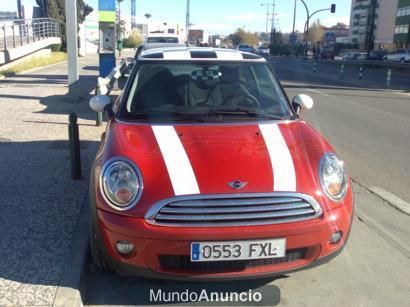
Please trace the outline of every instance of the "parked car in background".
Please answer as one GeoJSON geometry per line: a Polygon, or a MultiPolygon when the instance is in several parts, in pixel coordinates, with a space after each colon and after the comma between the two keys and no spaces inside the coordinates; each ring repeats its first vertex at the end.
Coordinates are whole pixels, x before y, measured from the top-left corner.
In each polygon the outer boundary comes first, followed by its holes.
{"type": "Polygon", "coordinates": [[[410,63],[410,50],[408,49],[398,49],[389,54],[385,55],[383,59],[386,61],[391,62],[410,63]]]}
{"type": "Polygon", "coordinates": [[[257,54],[264,57],[268,57],[270,54],[270,49],[268,47],[264,46],[258,46],[260,47],[256,48],[256,54],[257,54]]]}
{"type": "Polygon", "coordinates": [[[367,58],[367,53],[365,52],[348,52],[343,56],[343,60],[366,60],[367,58]]]}
{"type": "Polygon", "coordinates": [[[237,50],[244,52],[248,52],[253,53],[255,51],[253,47],[249,45],[245,44],[239,44],[237,48],[237,50]]]}
{"type": "Polygon", "coordinates": [[[334,51],[327,49],[323,50],[322,50],[319,55],[320,59],[331,59],[333,60],[335,56],[335,55],[334,51]]]}
{"type": "Polygon", "coordinates": [[[388,54],[388,51],[384,50],[371,50],[367,58],[367,60],[378,61],[383,61],[385,56],[388,54]]]}
{"type": "Polygon", "coordinates": [[[153,36],[148,36],[146,40],[146,43],[180,43],[179,38],[175,36],[160,36],[157,35],[153,36]]]}

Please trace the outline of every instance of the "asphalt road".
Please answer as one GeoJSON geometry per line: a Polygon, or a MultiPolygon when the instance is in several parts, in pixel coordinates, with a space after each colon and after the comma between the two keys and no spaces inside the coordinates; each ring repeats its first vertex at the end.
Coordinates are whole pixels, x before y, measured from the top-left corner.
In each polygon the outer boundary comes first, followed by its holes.
{"type": "MultiPolygon", "coordinates": [[[[333,79],[332,75],[317,75],[298,65],[296,61],[285,59],[275,60],[273,64],[279,77],[282,81],[290,98],[299,93],[305,93],[312,96],[316,104],[312,110],[305,113],[303,117],[314,125],[336,148],[346,162],[350,175],[359,183],[369,188],[379,187],[398,196],[410,203],[410,190],[408,186],[410,179],[409,167],[410,161],[410,94],[408,93],[359,88],[350,86],[343,82],[333,79]]],[[[410,90],[410,70],[407,79],[408,85],[407,89],[410,90]]],[[[383,81],[378,86],[383,87],[383,81]]]]}
{"type": "MultiPolygon", "coordinates": [[[[275,59],[277,72],[290,98],[299,92],[311,95],[315,101],[315,108],[305,113],[303,117],[319,130],[332,144],[345,161],[348,170],[354,180],[354,187],[356,202],[356,210],[350,239],[343,253],[328,264],[312,269],[283,276],[277,279],[241,282],[213,283],[186,283],[159,281],[121,277],[113,273],[101,272],[88,273],[86,278],[87,290],[85,294],[85,303],[89,305],[151,305],[159,303],[150,301],[150,290],[179,291],[186,289],[193,291],[204,289],[211,291],[234,291],[238,292],[251,290],[261,293],[263,298],[260,302],[247,302],[242,305],[287,306],[406,306],[410,300],[410,241],[409,216],[393,208],[389,203],[392,194],[408,202],[410,201],[408,165],[410,161],[409,149],[410,117],[410,97],[407,93],[373,90],[377,86],[382,87],[381,81],[373,80],[370,89],[347,87],[348,83],[339,81],[332,74],[311,75],[307,68],[302,68],[297,61],[275,59]],[[375,186],[378,194],[373,193],[375,186]]],[[[162,302],[166,305],[182,305],[181,302],[162,302]]],[[[207,305],[217,306],[230,304],[214,302],[207,305]]],[[[186,305],[196,305],[191,302],[186,305]]],[[[231,305],[241,305],[237,302],[231,305]]]]}

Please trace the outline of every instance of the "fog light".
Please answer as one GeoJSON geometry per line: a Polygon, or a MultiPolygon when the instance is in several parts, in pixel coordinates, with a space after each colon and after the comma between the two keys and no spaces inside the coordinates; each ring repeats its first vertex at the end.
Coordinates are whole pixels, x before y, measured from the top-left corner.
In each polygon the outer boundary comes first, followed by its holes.
{"type": "Polygon", "coordinates": [[[329,243],[331,244],[335,244],[339,242],[341,240],[342,236],[342,232],[338,231],[337,231],[333,233],[330,237],[329,243]]]}
{"type": "Polygon", "coordinates": [[[116,244],[116,248],[119,253],[125,255],[130,254],[134,249],[134,245],[131,243],[127,241],[118,241],[116,244]]]}

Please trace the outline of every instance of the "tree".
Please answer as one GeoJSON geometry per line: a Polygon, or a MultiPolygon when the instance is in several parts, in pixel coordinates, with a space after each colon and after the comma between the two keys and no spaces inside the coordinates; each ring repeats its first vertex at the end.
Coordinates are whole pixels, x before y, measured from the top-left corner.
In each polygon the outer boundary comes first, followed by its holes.
{"type": "MultiPolygon", "coordinates": [[[[60,28],[62,35],[62,50],[66,50],[66,25],[65,0],[46,0],[48,1],[40,0],[36,0],[37,5],[40,7],[40,11],[47,12],[47,16],[43,16],[45,17],[54,18],[60,22],[60,28]]],[[[78,24],[83,23],[87,15],[93,11],[93,8],[88,5],[82,0],[77,0],[77,20],[78,24]]]]}
{"type": "Polygon", "coordinates": [[[143,42],[141,41],[143,41],[140,33],[138,29],[134,28],[129,34],[129,36],[125,39],[124,40],[124,47],[131,48],[135,48],[143,42]]]}
{"type": "Polygon", "coordinates": [[[254,46],[258,44],[259,40],[258,36],[254,33],[248,32],[241,28],[238,28],[234,33],[229,35],[229,39],[231,40],[233,45],[236,46],[242,43],[247,44],[251,46],[254,46]]]}
{"type": "Polygon", "coordinates": [[[321,24],[319,19],[317,19],[309,28],[308,42],[309,41],[315,43],[322,40],[324,35],[324,30],[322,25],[321,24]]]}

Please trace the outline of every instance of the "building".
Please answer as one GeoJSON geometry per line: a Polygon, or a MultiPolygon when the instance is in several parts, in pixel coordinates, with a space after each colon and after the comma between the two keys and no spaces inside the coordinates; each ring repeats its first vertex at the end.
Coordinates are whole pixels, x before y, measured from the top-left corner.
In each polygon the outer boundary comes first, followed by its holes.
{"type": "Polygon", "coordinates": [[[4,11],[0,11],[0,21],[6,21],[10,20],[17,19],[17,12],[4,11]]]}
{"type": "Polygon", "coordinates": [[[350,31],[349,35],[353,44],[357,44],[362,51],[372,47],[376,49],[380,48],[389,49],[393,49],[394,33],[397,9],[398,0],[352,0],[350,24],[350,31]],[[374,42],[374,46],[370,46],[372,41],[374,42]],[[374,28],[373,26],[373,18],[374,20],[374,28]]]}
{"type": "Polygon", "coordinates": [[[337,23],[336,25],[329,27],[325,27],[323,28],[325,32],[333,33],[333,34],[335,38],[344,37],[348,37],[350,32],[349,30],[349,26],[343,23],[337,23]]]}
{"type": "Polygon", "coordinates": [[[394,42],[395,48],[410,48],[410,0],[399,0],[397,8],[396,15],[394,34],[394,42]]]}

